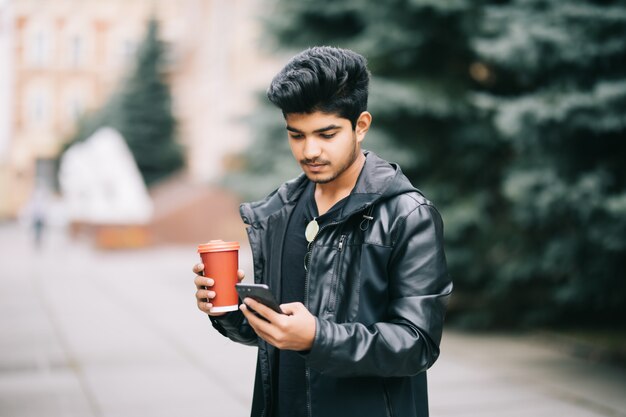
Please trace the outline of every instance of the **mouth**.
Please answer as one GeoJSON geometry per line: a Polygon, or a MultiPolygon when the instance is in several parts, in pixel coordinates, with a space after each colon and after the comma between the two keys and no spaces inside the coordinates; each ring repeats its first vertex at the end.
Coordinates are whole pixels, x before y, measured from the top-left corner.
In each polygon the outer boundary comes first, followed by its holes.
{"type": "Polygon", "coordinates": [[[314,164],[306,163],[305,166],[312,171],[319,171],[328,164],[314,164]]]}

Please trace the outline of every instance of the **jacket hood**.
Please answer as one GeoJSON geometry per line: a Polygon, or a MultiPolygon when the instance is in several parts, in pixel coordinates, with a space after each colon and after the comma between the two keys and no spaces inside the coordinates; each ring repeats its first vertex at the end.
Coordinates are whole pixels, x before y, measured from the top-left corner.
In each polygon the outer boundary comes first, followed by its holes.
{"type": "MultiPolygon", "coordinates": [[[[339,221],[378,202],[401,194],[418,191],[404,175],[397,164],[387,162],[370,151],[362,151],[366,155],[366,160],[355,186],[348,198],[339,221]]],[[[285,183],[263,200],[250,203],[245,203],[240,206],[241,217],[246,224],[252,225],[262,222],[288,204],[295,203],[305,188],[308,182],[307,176],[303,173],[296,178],[285,183]]]]}

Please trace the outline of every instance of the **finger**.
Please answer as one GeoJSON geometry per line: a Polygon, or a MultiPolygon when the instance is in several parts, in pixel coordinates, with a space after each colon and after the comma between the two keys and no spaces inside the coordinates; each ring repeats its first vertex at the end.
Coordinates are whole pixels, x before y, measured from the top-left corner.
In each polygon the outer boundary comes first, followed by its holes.
{"type": "Polygon", "coordinates": [[[248,308],[245,304],[241,304],[239,307],[240,310],[243,314],[247,320],[250,325],[257,334],[259,334],[258,326],[263,320],[261,319],[248,308]]]}
{"type": "Polygon", "coordinates": [[[209,312],[210,314],[210,309],[212,308],[212,304],[207,302],[202,301],[198,301],[197,304],[198,308],[203,312],[208,314],[209,312]]]}
{"type": "Polygon", "coordinates": [[[259,302],[247,296],[243,301],[249,307],[254,310],[270,322],[276,321],[279,315],[274,311],[270,308],[259,302]]]}
{"type": "Polygon", "coordinates": [[[238,281],[241,282],[245,277],[245,272],[243,270],[239,269],[237,272],[238,281]]]}
{"type": "Polygon", "coordinates": [[[216,294],[214,291],[200,289],[196,291],[196,298],[200,301],[206,301],[215,298],[216,294]]]}
{"type": "Polygon", "coordinates": [[[252,319],[258,319],[247,307],[245,304],[239,304],[239,309],[243,314],[248,321],[250,325],[254,328],[254,323],[256,322],[252,319]]]}
{"type": "Polygon", "coordinates": [[[204,267],[203,263],[199,263],[195,265],[194,266],[192,269],[193,272],[197,274],[201,275],[201,273],[204,269],[204,267]]]}
{"type": "Polygon", "coordinates": [[[211,278],[198,275],[194,278],[194,283],[198,289],[204,289],[204,287],[212,287],[214,284],[214,280],[211,278]]]}
{"type": "Polygon", "coordinates": [[[269,332],[271,329],[271,324],[265,320],[259,317],[250,310],[245,304],[241,304],[239,308],[242,312],[257,335],[263,338],[264,340],[269,341],[269,332]]]}

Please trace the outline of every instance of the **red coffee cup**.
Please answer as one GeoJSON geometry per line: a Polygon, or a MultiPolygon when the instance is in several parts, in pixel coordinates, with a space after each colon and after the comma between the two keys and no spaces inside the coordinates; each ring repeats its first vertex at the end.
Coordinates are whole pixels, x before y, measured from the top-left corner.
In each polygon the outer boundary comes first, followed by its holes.
{"type": "Polygon", "coordinates": [[[210,311],[214,313],[234,311],[238,309],[238,296],[235,285],[238,281],[237,275],[238,267],[238,251],[240,247],[239,242],[225,242],[221,240],[212,240],[204,244],[198,245],[198,252],[204,265],[204,276],[212,278],[215,282],[212,288],[216,295],[211,302],[213,306],[210,311]]]}

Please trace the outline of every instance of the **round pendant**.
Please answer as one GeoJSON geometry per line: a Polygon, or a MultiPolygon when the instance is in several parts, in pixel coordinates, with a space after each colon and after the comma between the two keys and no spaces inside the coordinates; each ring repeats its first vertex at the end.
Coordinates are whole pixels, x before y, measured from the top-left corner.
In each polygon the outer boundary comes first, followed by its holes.
{"type": "Polygon", "coordinates": [[[319,225],[316,220],[317,219],[312,219],[307,225],[305,231],[305,235],[306,239],[309,243],[313,241],[315,238],[319,230],[319,225]]]}

